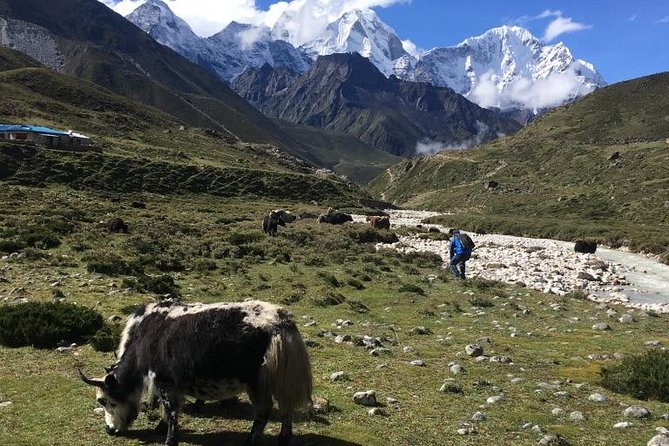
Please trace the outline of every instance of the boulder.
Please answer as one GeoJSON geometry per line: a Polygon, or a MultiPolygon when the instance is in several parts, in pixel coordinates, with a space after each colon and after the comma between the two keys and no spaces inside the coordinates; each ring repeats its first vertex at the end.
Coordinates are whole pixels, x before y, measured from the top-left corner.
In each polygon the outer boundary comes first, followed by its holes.
{"type": "Polygon", "coordinates": [[[584,240],[576,240],[574,248],[574,251],[578,253],[590,253],[594,254],[598,246],[596,242],[589,240],[584,240]]]}

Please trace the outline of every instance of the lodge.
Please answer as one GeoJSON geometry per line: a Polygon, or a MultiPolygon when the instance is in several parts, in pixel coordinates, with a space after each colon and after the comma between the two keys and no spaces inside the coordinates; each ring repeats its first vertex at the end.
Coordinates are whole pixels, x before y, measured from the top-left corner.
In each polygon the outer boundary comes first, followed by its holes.
{"type": "Polygon", "coordinates": [[[77,133],[71,130],[65,131],[56,130],[46,127],[20,124],[16,125],[12,124],[0,124],[0,141],[11,141],[17,143],[35,144],[52,149],[58,149],[75,150],[87,148],[91,146],[91,139],[85,135],[77,133]]]}

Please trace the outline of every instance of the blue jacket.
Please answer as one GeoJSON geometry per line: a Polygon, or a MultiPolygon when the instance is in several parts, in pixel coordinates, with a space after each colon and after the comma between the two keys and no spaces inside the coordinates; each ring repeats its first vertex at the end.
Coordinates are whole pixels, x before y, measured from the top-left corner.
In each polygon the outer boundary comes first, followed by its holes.
{"type": "Polygon", "coordinates": [[[471,255],[473,249],[464,248],[460,241],[460,231],[455,231],[451,239],[449,247],[449,255],[451,259],[456,255],[471,255]]]}

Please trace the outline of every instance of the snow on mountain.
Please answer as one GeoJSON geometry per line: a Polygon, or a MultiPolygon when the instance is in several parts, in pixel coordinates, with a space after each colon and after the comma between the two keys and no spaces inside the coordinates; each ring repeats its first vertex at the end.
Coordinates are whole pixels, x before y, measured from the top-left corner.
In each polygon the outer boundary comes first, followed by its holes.
{"type": "Polygon", "coordinates": [[[183,20],[175,15],[165,3],[159,0],[149,0],[126,17],[130,21],[150,35],[157,41],[162,44],[171,48],[181,54],[192,60],[197,60],[191,55],[195,56],[202,51],[202,39],[194,33],[189,25],[183,20]]]}
{"type": "MultiPolygon", "coordinates": [[[[412,58],[404,48],[402,43],[393,30],[380,19],[373,10],[355,10],[345,13],[337,20],[329,24],[323,33],[314,39],[300,45],[300,49],[314,59],[322,55],[356,52],[369,59],[383,73],[387,76],[393,74],[404,75],[409,72],[412,58]]],[[[295,44],[300,44],[300,36],[294,35],[290,21],[294,19],[291,11],[284,14],[275,25],[272,32],[273,38],[279,38],[295,44]]]]}
{"type": "Polygon", "coordinates": [[[232,22],[220,32],[208,38],[198,37],[186,22],[176,16],[165,3],[159,0],[149,0],[130,14],[126,18],[145,31],[160,43],[171,48],[187,58],[210,69],[225,81],[230,81],[250,67],[257,68],[267,63],[273,66],[283,66],[297,72],[305,71],[309,65],[309,60],[299,51],[288,42],[272,40],[269,28],[232,22]]]}
{"type": "Polygon", "coordinates": [[[433,49],[424,54],[417,63],[411,78],[417,81],[426,81],[438,86],[447,86],[485,108],[497,107],[503,110],[517,108],[537,110],[554,107],[589,93],[606,84],[592,64],[575,58],[564,44],[546,45],[524,28],[503,26],[489,31],[480,36],[467,39],[457,46],[433,49]]]}
{"type": "Polygon", "coordinates": [[[193,61],[209,68],[225,81],[230,81],[249,68],[258,68],[266,64],[276,67],[285,67],[296,73],[304,72],[319,55],[356,52],[369,59],[386,76],[394,75],[404,80],[429,82],[436,86],[451,88],[482,107],[506,110],[529,110],[535,112],[558,106],[587,94],[606,84],[592,64],[575,58],[564,44],[547,45],[523,28],[504,26],[492,29],[480,36],[467,39],[457,46],[432,49],[417,58],[408,53],[396,33],[370,9],[349,11],[326,26],[305,26],[298,10],[287,10],[272,27],[251,25],[232,22],[222,31],[208,38],[200,38],[160,0],[149,0],[127,17],[157,40],[193,61]]]}

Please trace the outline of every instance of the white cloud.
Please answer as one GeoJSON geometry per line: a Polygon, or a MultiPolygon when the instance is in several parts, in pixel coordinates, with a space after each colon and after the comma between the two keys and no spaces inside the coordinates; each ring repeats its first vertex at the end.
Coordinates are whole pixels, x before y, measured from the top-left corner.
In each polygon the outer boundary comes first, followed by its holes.
{"type": "Polygon", "coordinates": [[[636,21],[638,17],[638,13],[637,15],[636,13],[631,16],[630,15],[629,21],[632,22],[636,21]]]}
{"type": "MultiPolygon", "coordinates": [[[[447,144],[443,142],[428,140],[421,141],[417,143],[415,151],[417,155],[429,155],[444,151],[452,151],[465,150],[476,146],[482,143],[486,136],[490,136],[489,127],[484,123],[477,120],[476,123],[477,132],[473,137],[459,143],[455,143],[447,144]]],[[[505,136],[501,134],[497,136],[505,136]]]]}
{"type": "Polygon", "coordinates": [[[584,30],[592,28],[591,25],[575,22],[571,18],[565,17],[558,17],[550,22],[546,29],[545,33],[544,40],[551,41],[562,34],[584,30]]]}
{"type": "MultiPolygon", "coordinates": [[[[294,25],[297,35],[310,36],[315,36],[324,30],[327,24],[335,20],[348,11],[356,9],[366,9],[378,7],[384,7],[400,3],[410,3],[411,0],[301,0],[279,1],[274,3],[266,10],[259,9],[255,0],[164,0],[174,13],[186,21],[198,35],[206,37],[219,32],[232,21],[272,27],[278,20],[283,13],[288,12],[298,20],[294,25]]],[[[122,15],[127,15],[147,0],[100,0],[122,15]]]]}
{"type": "Polygon", "coordinates": [[[404,50],[412,56],[416,57],[416,58],[421,56],[425,51],[419,48],[418,48],[416,44],[410,40],[406,39],[408,40],[402,40],[402,43],[404,50]]]}
{"type": "Polygon", "coordinates": [[[489,108],[495,107],[503,110],[511,108],[524,108],[538,111],[542,109],[556,107],[562,104],[567,100],[593,92],[593,88],[582,84],[576,72],[576,67],[573,66],[563,73],[555,73],[544,79],[535,80],[521,78],[510,84],[502,91],[497,87],[499,79],[491,70],[480,77],[478,82],[467,98],[482,107],[489,108]]]}
{"type": "Polygon", "coordinates": [[[659,20],[658,21],[657,23],[669,23],[669,16],[666,16],[661,19],[659,20]]]}

